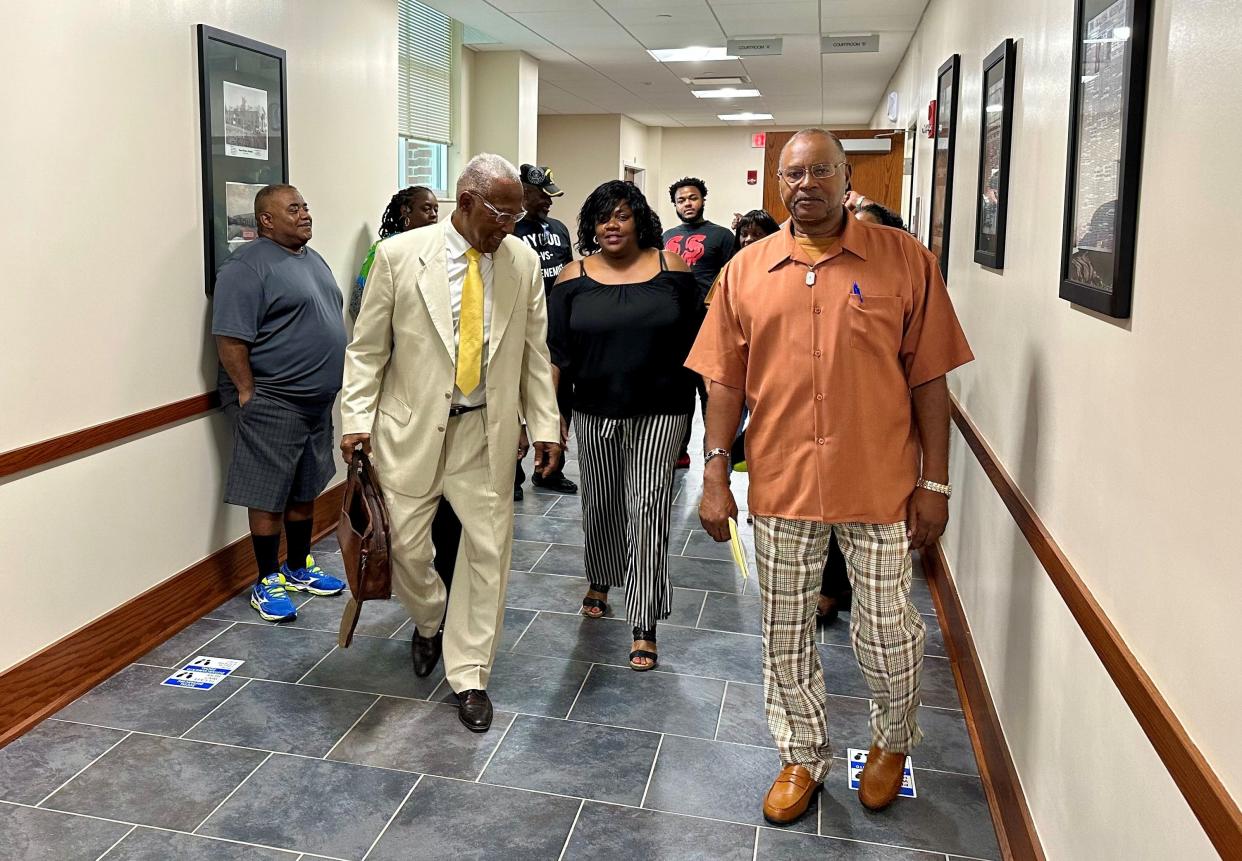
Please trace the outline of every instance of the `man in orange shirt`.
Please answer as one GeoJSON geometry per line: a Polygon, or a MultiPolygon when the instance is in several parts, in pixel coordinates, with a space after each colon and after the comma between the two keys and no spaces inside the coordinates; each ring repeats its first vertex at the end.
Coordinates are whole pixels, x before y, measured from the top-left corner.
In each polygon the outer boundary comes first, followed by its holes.
{"type": "Polygon", "coordinates": [[[728,451],[745,400],[751,409],[747,453],[763,616],[765,711],[784,766],[763,803],[765,818],[782,825],[804,814],[831,764],[823,673],[815,642],[815,608],[827,546],[834,531],[845,556],[854,591],[850,641],[872,692],[871,727],[873,742],[861,780],[859,800],[873,811],[887,807],[899,792],[906,753],[922,739],[916,718],[926,628],[910,600],[911,552],[935,542],[948,519],[948,371],[973,359],[933,256],[904,231],[858,222],[841,205],[852,172],[839,141],[829,132],[812,128],[796,134],[781,152],[778,173],[782,198],[792,217],[778,232],[745,248],[727,266],[687,365],[712,381],[706,429],[707,454],[700,514],[705,529],[718,541],[726,541],[738,508],[728,486],[728,451]]]}

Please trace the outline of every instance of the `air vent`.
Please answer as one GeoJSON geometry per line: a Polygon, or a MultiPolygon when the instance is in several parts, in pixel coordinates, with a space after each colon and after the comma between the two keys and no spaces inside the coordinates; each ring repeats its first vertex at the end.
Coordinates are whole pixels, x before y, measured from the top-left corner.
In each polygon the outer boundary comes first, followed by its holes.
{"type": "Polygon", "coordinates": [[[684,83],[696,86],[736,86],[750,83],[750,78],[743,76],[703,76],[701,77],[694,77],[682,78],[684,83]]]}

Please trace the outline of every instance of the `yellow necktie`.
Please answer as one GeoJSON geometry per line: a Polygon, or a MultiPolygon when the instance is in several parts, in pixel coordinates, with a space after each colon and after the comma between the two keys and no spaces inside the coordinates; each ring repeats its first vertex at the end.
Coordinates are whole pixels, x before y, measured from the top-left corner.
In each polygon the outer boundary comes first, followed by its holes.
{"type": "Polygon", "coordinates": [[[455,385],[464,394],[469,394],[479,385],[481,374],[481,362],[484,328],[484,286],[479,263],[480,252],[472,247],[466,251],[468,266],[463,286],[459,322],[455,385]]]}

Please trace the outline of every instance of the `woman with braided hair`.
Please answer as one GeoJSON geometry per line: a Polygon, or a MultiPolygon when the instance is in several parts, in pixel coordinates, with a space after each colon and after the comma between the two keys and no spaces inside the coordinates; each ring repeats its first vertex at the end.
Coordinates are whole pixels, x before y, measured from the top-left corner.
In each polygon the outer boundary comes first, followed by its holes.
{"type": "Polygon", "coordinates": [[[370,246],[361,268],[351,295],[349,306],[351,317],[356,318],[360,309],[366,280],[374,260],[376,249],[380,241],[402,232],[436,223],[438,219],[438,202],[435,194],[431,189],[421,186],[409,186],[393,195],[382,216],[378,240],[370,246]]]}
{"type": "MultiPolygon", "coordinates": [[[[349,306],[351,317],[357,318],[361,305],[364,288],[380,242],[394,235],[436,223],[438,219],[438,202],[435,194],[431,189],[421,186],[410,186],[395,193],[383,213],[379,230],[379,239],[370,246],[355,283],[349,306]]],[[[433,544],[436,548],[434,565],[446,588],[450,590],[461,536],[461,524],[447,500],[441,498],[432,526],[433,544]]]]}

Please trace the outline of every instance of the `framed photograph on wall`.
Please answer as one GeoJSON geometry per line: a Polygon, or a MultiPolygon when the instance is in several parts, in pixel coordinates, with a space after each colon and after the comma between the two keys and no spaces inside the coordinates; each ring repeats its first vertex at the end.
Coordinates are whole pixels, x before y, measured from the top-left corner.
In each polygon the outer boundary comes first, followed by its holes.
{"type": "Polygon", "coordinates": [[[982,78],[981,134],[974,256],[976,262],[994,269],[1003,269],[1007,210],[1014,95],[1015,61],[1016,49],[1012,39],[1006,39],[983,61],[982,78]]]}
{"type": "Polygon", "coordinates": [[[1152,0],[1076,0],[1075,28],[1061,270],[1060,297],[1114,318],[1130,317],[1148,66],[1152,0]]]}
{"type": "Polygon", "coordinates": [[[933,125],[934,143],[932,159],[932,183],[929,219],[928,247],[937,256],[942,275],[947,278],[952,204],[952,195],[956,133],[957,97],[959,85],[960,55],[955,54],[939,68],[937,75],[937,100],[933,125]]]}
{"type": "Polygon", "coordinates": [[[197,25],[200,96],[200,123],[204,219],[205,287],[208,296],[213,294],[216,271],[221,263],[240,246],[258,237],[252,206],[256,193],[267,184],[288,182],[288,153],[286,115],[286,54],[280,49],[203,25],[197,25]]]}

